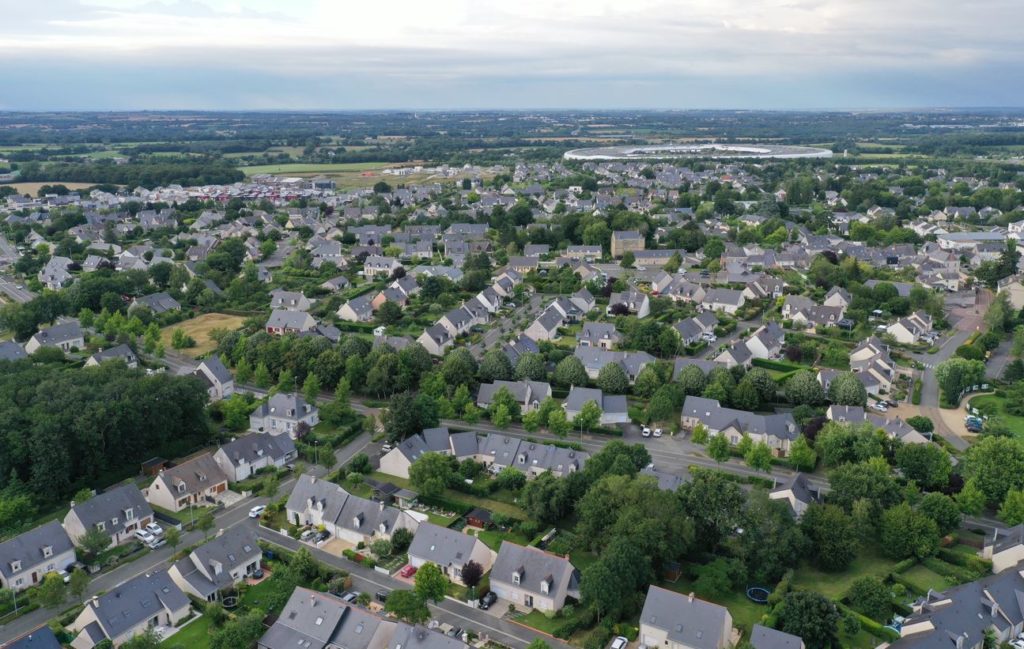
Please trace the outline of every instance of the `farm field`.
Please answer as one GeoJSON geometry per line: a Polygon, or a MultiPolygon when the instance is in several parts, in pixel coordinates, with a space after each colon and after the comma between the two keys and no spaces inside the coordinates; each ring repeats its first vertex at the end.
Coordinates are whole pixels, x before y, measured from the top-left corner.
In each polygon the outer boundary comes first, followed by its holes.
{"type": "Polygon", "coordinates": [[[210,336],[211,332],[217,329],[233,330],[239,328],[246,318],[240,316],[236,316],[219,313],[208,313],[189,320],[183,321],[161,329],[161,339],[166,349],[172,349],[171,338],[175,329],[181,328],[196,341],[196,346],[180,350],[184,354],[196,358],[211,351],[216,347],[216,343],[210,336]]]}
{"type": "Polygon", "coordinates": [[[263,174],[293,174],[297,175],[308,174],[327,174],[343,172],[354,172],[373,171],[403,165],[398,164],[369,162],[371,163],[294,163],[248,166],[239,168],[248,176],[263,174]]]}
{"type": "Polygon", "coordinates": [[[44,182],[25,182],[4,184],[0,186],[12,186],[20,194],[29,194],[34,197],[40,188],[45,185],[64,185],[70,190],[74,190],[85,189],[94,185],[94,183],[68,182],[56,181],[48,181],[44,182]]]}

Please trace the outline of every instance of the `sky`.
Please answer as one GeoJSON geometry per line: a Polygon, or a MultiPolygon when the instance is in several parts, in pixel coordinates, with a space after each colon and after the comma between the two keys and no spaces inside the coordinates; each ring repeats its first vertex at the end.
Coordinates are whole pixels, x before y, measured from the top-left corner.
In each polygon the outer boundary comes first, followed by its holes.
{"type": "Polygon", "coordinates": [[[97,110],[176,109],[253,110],[665,108],[814,109],[1024,106],[1024,0],[449,0],[0,0],[0,110],[97,110]]]}

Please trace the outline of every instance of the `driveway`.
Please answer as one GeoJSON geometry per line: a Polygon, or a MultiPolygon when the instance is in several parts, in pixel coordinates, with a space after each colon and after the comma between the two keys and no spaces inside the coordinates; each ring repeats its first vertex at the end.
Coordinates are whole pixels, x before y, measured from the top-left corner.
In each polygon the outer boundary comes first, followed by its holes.
{"type": "Polygon", "coordinates": [[[354,545],[351,543],[336,537],[333,537],[319,548],[322,550],[335,556],[343,556],[343,552],[354,548],[354,545]]]}

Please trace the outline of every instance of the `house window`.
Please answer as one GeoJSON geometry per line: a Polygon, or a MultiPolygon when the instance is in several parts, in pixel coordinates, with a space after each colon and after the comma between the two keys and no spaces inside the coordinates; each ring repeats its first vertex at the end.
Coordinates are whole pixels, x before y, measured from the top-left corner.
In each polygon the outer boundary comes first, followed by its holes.
{"type": "Polygon", "coordinates": [[[130,521],[134,519],[134,515],[133,510],[132,508],[129,508],[125,510],[125,517],[126,521],[130,521]]]}
{"type": "Polygon", "coordinates": [[[119,524],[119,520],[117,517],[113,517],[111,523],[112,521],[112,525],[116,525],[115,526],[119,524]]]}
{"type": "Polygon", "coordinates": [[[96,523],[96,528],[101,531],[105,531],[105,522],[101,521],[96,523]]]}

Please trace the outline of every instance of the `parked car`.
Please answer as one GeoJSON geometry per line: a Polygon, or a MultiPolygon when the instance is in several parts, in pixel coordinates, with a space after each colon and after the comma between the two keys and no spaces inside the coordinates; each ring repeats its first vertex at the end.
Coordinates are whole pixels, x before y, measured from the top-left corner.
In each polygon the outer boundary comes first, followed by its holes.
{"type": "Polygon", "coordinates": [[[150,523],[145,526],[145,530],[151,534],[156,537],[161,537],[164,533],[163,528],[159,525],[155,523],[150,523]]]}
{"type": "Polygon", "coordinates": [[[628,639],[623,636],[617,636],[611,641],[610,649],[625,649],[628,643],[628,639]]]}
{"type": "Polygon", "coordinates": [[[309,541],[314,538],[317,534],[317,530],[313,529],[308,529],[303,531],[300,535],[300,541],[309,541]]]}
{"type": "Polygon", "coordinates": [[[317,543],[325,541],[331,536],[330,532],[324,530],[317,533],[315,540],[317,543]]]}
{"type": "Polygon", "coordinates": [[[382,591],[377,591],[375,595],[377,600],[382,603],[386,603],[388,592],[381,590],[382,591]]]}
{"type": "Polygon", "coordinates": [[[342,600],[350,603],[355,601],[358,597],[359,593],[350,591],[343,594],[341,598],[342,600]]]}
{"type": "Polygon", "coordinates": [[[652,432],[650,428],[646,426],[642,426],[641,433],[642,436],[646,438],[651,436],[652,432]]]}
{"type": "Polygon", "coordinates": [[[872,404],[872,408],[877,411],[882,412],[886,412],[888,408],[884,402],[879,402],[872,404]]]}
{"type": "Polygon", "coordinates": [[[256,505],[250,509],[249,514],[249,518],[259,518],[266,509],[266,505],[256,505]]]}
{"type": "Polygon", "coordinates": [[[154,550],[159,548],[166,544],[166,538],[158,538],[154,537],[154,540],[148,544],[149,548],[154,550]]]}
{"type": "Polygon", "coordinates": [[[416,572],[417,568],[411,565],[406,565],[399,573],[400,576],[404,578],[409,578],[413,576],[416,572]]]}
{"type": "Polygon", "coordinates": [[[661,428],[655,428],[652,433],[654,438],[655,437],[657,438],[662,436],[663,432],[661,428]]]}
{"type": "Polygon", "coordinates": [[[498,600],[496,594],[492,591],[488,591],[481,599],[478,605],[478,609],[486,610],[498,600]]]}
{"type": "Polygon", "coordinates": [[[139,541],[147,545],[151,544],[156,538],[150,533],[142,529],[134,531],[134,537],[139,541]]]}
{"type": "Polygon", "coordinates": [[[461,636],[462,631],[461,627],[453,627],[447,631],[446,635],[449,637],[457,638],[461,636]]]}

